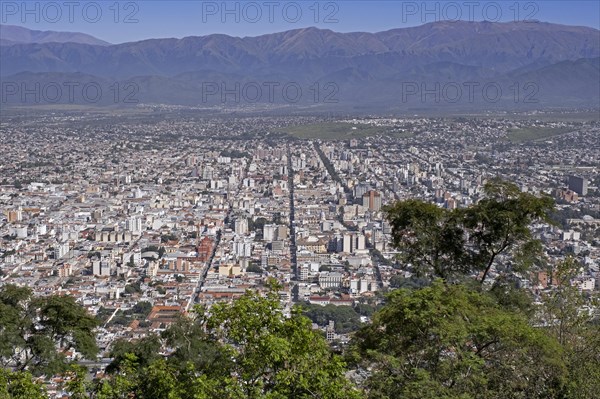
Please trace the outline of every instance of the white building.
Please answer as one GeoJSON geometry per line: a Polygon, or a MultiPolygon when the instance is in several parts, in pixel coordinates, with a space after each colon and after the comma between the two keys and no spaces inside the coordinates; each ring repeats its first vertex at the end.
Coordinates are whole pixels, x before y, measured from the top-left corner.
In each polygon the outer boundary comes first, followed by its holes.
{"type": "Polygon", "coordinates": [[[111,274],[111,265],[109,261],[103,260],[94,260],[92,263],[92,273],[96,276],[110,276],[111,274]]]}
{"type": "Polygon", "coordinates": [[[334,288],[342,286],[342,279],[343,277],[341,273],[335,272],[321,272],[318,279],[321,289],[334,288]]]}
{"type": "Polygon", "coordinates": [[[248,220],[244,217],[240,217],[235,220],[235,233],[239,235],[244,235],[248,233],[248,220]]]}
{"type": "Polygon", "coordinates": [[[69,251],[70,249],[69,244],[65,242],[66,243],[61,243],[56,245],[54,249],[54,258],[56,259],[60,259],[66,255],[69,251]]]}

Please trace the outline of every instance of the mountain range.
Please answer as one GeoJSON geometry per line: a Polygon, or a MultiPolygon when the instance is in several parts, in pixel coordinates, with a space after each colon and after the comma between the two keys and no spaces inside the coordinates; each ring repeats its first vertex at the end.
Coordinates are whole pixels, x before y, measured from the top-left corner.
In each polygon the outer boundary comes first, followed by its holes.
{"type": "MultiPolygon", "coordinates": [[[[0,32],[0,75],[3,82],[8,82],[12,91],[23,83],[64,84],[68,82],[95,83],[107,90],[116,86],[140,102],[194,105],[227,103],[250,104],[265,102],[303,106],[416,108],[445,107],[478,108],[560,106],[597,106],[600,102],[600,31],[594,28],[561,25],[539,22],[515,22],[503,23],[458,21],[433,23],[375,33],[360,32],[342,33],[316,28],[299,29],[253,37],[235,37],[219,34],[197,37],[154,39],[112,45],[84,34],[30,31],[24,28],[4,26],[0,32]]],[[[2,102],[16,104],[35,101],[3,93],[2,102]]],[[[98,103],[108,105],[126,96],[119,93],[118,97],[103,96],[98,103]]],[[[66,95],[57,102],[69,100],[66,95]]]]}
{"type": "Polygon", "coordinates": [[[87,34],[76,32],[65,32],[47,31],[31,30],[23,27],[11,25],[0,25],[0,45],[9,45],[23,43],[50,43],[54,42],[59,43],[77,43],[95,45],[108,45],[111,44],[87,34]]]}

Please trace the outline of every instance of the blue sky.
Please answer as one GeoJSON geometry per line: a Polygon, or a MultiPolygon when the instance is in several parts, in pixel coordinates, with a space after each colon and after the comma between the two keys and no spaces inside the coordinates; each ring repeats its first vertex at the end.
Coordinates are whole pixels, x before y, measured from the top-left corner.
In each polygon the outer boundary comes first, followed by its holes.
{"type": "Polygon", "coordinates": [[[163,37],[182,37],[220,33],[237,36],[251,36],[310,26],[315,26],[341,32],[360,31],[374,32],[397,28],[419,25],[440,20],[510,21],[531,19],[569,25],[579,25],[600,28],[600,1],[562,1],[554,0],[532,1],[494,1],[446,0],[442,1],[360,0],[318,1],[314,0],[278,1],[274,0],[208,1],[197,0],[179,1],[150,0],[134,1],[70,1],[66,0],[48,1],[10,1],[0,0],[0,22],[40,30],[75,31],[87,33],[112,43],[117,43],[163,37]]]}

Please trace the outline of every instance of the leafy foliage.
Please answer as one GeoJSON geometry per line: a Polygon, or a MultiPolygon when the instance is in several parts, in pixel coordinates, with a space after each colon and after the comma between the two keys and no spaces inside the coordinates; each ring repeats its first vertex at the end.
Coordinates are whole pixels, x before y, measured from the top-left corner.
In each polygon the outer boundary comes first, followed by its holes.
{"type": "Polygon", "coordinates": [[[241,391],[247,398],[310,398],[314,397],[331,398],[351,398],[357,395],[343,376],[344,365],[340,357],[331,353],[327,343],[319,333],[312,330],[310,321],[297,310],[292,311],[291,317],[286,318],[281,311],[277,289],[272,289],[265,298],[255,293],[250,293],[231,304],[220,304],[211,309],[212,314],[207,323],[208,330],[220,340],[226,342],[224,348],[232,353],[233,361],[233,375],[239,376],[241,382],[234,384],[235,391],[241,391]]]}
{"type": "Polygon", "coordinates": [[[13,372],[0,368],[0,398],[5,399],[46,399],[47,396],[42,386],[34,381],[32,375],[28,372],[18,371],[20,372],[13,372]]]}
{"type": "Polygon", "coordinates": [[[484,282],[501,254],[511,254],[514,270],[525,270],[540,258],[541,247],[537,241],[532,238],[530,226],[533,222],[542,220],[549,221],[548,215],[553,210],[553,200],[548,197],[539,197],[526,193],[522,193],[515,184],[493,179],[485,187],[485,198],[469,208],[449,210],[418,200],[408,200],[398,202],[386,208],[387,216],[393,229],[393,242],[403,255],[403,261],[412,265],[419,277],[440,278],[450,280],[473,274],[479,273],[481,282],[484,282]]]}
{"type": "Polygon", "coordinates": [[[74,297],[64,296],[52,296],[41,298],[33,298],[31,290],[26,287],[18,287],[14,285],[7,285],[0,289],[0,361],[4,367],[10,366],[18,370],[29,370],[35,374],[51,374],[64,370],[68,363],[63,352],[70,350],[76,350],[85,358],[94,359],[97,353],[94,331],[97,325],[97,320],[87,313],[85,309],[76,303],[74,297]]]}
{"type": "Polygon", "coordinates": [[[113,360],[107,367],[107,372],[112,372],[119,369],[122,363],[132,355],[136,356],[136,362],[139,366],[144,367],[148,366],[154,361],[159,359],[160,357],[159,353],[161,348],[161,343],[159,339],[156,335],[149,335],[149,336],[137,341],[118,340],[112,345],[110,355],[113,360]]]}
{"type": "Polygon", "coordinates": [[[388,296],[388,303],[374,318],[373,323],[357,333],[354,345],[356,359],[374,370],[368,382],[370,398],[469,398],[474,397],[497,398],[557,398],[557,390],[564,381],[566,369],[562,359],[562,349],[557,341],[540,330],[531,326],[521,314],[503,309],[489,295],[475,291],[463,285],[446,285],[437,280],[431,286],[417,290],[395,290],[388,296]]]}
{"type": "Polygon", "coordinates": [[[427,203],[419,200],[408,200],[395,203],[386,209],[393,232],[394,245],[403,252],[405,262],[414,265],[419,275],[433,276],[448,278],[457,273],[463,274],[468,272],[469,264],[465,262],[466,252],[465,234],[460,225],[460,218],[458,212],[443,209],[434,204],[427,203]]]}
{"type": "Polygon", "coordinates": [[[118,342],[111,353],[115,360],[109,369],[111,376],[97,384],[93,391],[96,398],[114,398],[135,397],[139,399],[162,398],[185,399],[211,398],[228,399],[273,399],[296,398],[351,399],[360,397],[359,393],[344,377],[345,368],[341,357],[332,353],[327,343],[320,333],[312,330],[310,321],[295,310],[287,318],[282,312],[276,286],[264,296],[252,291],[232,303],[213,305],[209,316],[202,307],[197,307],[193,318],[183,317],[164,332],[161,337],[153,336],[137,342],[118,342]],[[161,344],[171,349],[171,355],[166,357],[159,355],[161,344]]]}
{"type": "Polygon", "coordinates": [[[358,313],[350,306],[338,306],[330,304],[324,306],[307,304],[302,305],[303,313],[313,322],[321,326],[326,326],[330,320],[334,322],[336,332],[341,333],[347,333],[358,330],[360,326],[360,318],[358,313]]]}
{"type": "Polygon", "coordinates": [[[586,309],[586,305],[598,306],[598,300],[587,301],[576,287],[571,286],[570,282],[576,274],[579,266],[571,257],[555,266],[553,273],[557,288],[545,294],[543,304],[540,323],[546,324],[548,332],[559,341],[565,350],[565,360],[568,366],[569,374],[568,383],[565,389],[567,398],[581,399],[594,397],[598,394],[600,387],[600,325],[594,315],[586,309]]]}

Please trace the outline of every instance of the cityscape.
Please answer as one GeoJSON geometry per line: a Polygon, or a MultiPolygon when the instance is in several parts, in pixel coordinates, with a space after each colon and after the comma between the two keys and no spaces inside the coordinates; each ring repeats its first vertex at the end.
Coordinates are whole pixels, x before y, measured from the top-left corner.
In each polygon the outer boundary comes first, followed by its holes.
{"type": "MultiPolygon", "coordinates": [[[[278,292],[287,314],[295,304],[349,307],[357,311],[354,318],[335,325],[330,320],[313,326],[326,332],[329,342],[348,343],[350,333],[361,325],[384,300],[384,294],[411,277],[411,272],[398,263],[384,207],[392,202],[415,197],[448,209],[468,207],[481,198],[484,182],[497,176],[515,182],[523,192],[552,195],[558,202],[554,224],[539,223],[532,227],[551,263],[571,254],[584,265],[573,281],[581,291],[594,293],[600,282],[600,192],[599,188],[600,128],[598,121],[553,121],[552,116],[536,115],[490,118],[389,118],[371,117],[331,120],[318,117],[257,117],[163,120],[151,123],[96,116],[88,127],[78,127],[81,120],[67,113],[47,113],[35,117],[3,119],[2,210],[2,283],[31,287],[35,295],[71,295],[102,323],[95,333],[101,352],[106,359],[116,339],[135,339],[163,331],[181,315],[190,312],[194,305],[236,300],[247,290],[267,290],[267,279],[274,279],[282,286],[278,292]],[[318,138],[302,139],[295,136],[297,123],[316,129],[338,127],[348,139],[332,141],[318,138]],[[531,132],[543,132],[543,139],[526,140],[531,132]],[[364,135],[364,126],[377,130],[377,135],[364,135]]],[[[521,275],[519,284],[538,294],[551,286],[551,279],[545,271],[521,275]]]]}

